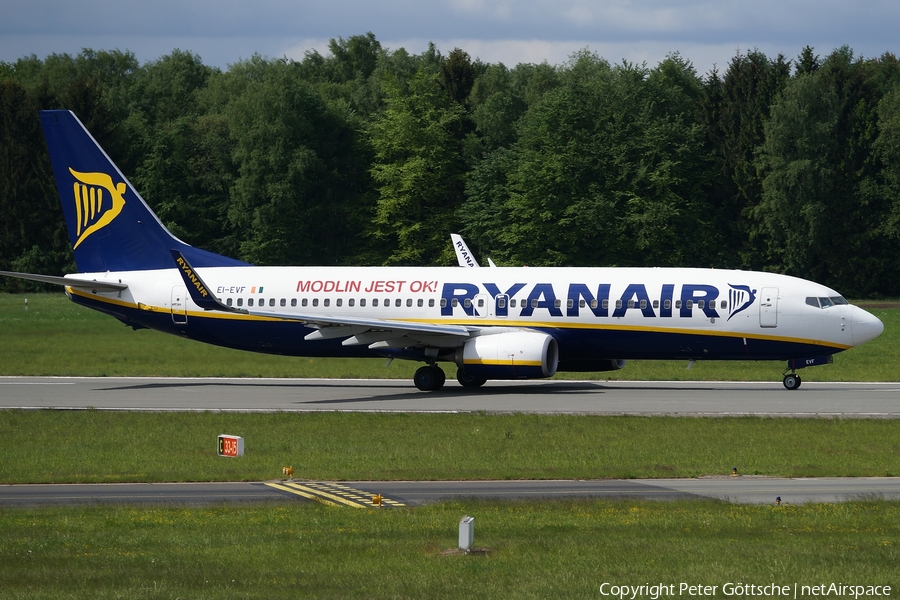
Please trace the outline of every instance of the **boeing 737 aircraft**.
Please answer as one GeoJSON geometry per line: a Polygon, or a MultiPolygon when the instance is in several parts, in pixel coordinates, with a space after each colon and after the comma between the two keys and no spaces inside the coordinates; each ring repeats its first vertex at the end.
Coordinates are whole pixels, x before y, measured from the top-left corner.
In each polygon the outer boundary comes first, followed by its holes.
{"type": "MultiPolygon", "coordinates": [[[[787,360],[783,383],[788,390],[800,387],[799,368],[830,363],[832,355],[871,340],[884,330],[880,320],[823,285],[789,276],[759,272],[682,268],[259,267],[190,246],[171,234],[72,112],[57,110],[40,113],[79,273],[62,277],[3,272],[9,276],[63,285],[72,302],[109,314],[135,329],[148,328],[235,349],[285,355],[324,357],[388,357],[423,362],[413,380],[422,391],[441,389],[446,378],[438,363],[456,364],[458,383],[468,387],[480,386],[488,379],[546,378],[560,371],[603,371],[623,368],[626,359],[787,360]]],[[[462,239],[453,238],[463,265],[478,266],[462,239]]]]}

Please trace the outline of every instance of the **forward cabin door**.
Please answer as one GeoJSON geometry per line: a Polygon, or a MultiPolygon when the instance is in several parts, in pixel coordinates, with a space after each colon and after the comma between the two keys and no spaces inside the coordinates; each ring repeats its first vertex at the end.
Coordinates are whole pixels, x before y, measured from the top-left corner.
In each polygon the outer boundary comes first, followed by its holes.
{"type": "Polygon", "coordinates": [[[760,310],[759,315],[760,323],[760,327],[765,328],[773,328],[777,327],[777,310],[778,288],[771,287],[767,287],[762,289],[760,297],[760,310]]]}

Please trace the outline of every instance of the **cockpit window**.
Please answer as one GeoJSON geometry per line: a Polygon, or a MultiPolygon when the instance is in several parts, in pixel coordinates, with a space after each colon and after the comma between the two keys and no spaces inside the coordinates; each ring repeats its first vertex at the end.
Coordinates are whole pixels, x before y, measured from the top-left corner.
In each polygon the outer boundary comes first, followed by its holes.
{"type": "Polygon", "coordinates": [[[834,297],[806,297],[806,304],[823,309],[838,305],[848,305],[849,303],[846,299],[840,296],[834,297]]]}

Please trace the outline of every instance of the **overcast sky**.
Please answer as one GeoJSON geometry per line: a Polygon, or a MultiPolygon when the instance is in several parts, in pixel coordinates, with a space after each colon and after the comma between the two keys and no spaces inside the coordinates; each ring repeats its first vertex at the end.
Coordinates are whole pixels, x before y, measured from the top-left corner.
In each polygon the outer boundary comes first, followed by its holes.
{"type": "Polygon", "coordinates": [[[900,55],[900,2],[894,0],[633,0],[446,0],[439,2],[408,0],[0,0],[0,61],[10,62],[33,54],[42,59],[53,53],[77,54],[82,48],[131,50],[141,63],[154,60],[177,48],[197,53],[205,64],[222,68],[256,53],[270,58],[287,57],[301,59],[311,48],[327,54],[328,39],[372,32],[387,49],[405,48],[412,53],[423,52],[431,40],[445,56],[456,46],[486,62],[501,62],[510,67],[522,62],[564,63],[571,53],[586,47],[614,63],[624,60],[654,66],[669,53],[677,52],[692,62],[701,76],[717,65],[723,72],[733,55],[757,48],[772,58],[780,53],[792,60],[808,44],[822,57],[844,44],[852,48],[856,56],[877,57],[888,51],[900,55]]]}

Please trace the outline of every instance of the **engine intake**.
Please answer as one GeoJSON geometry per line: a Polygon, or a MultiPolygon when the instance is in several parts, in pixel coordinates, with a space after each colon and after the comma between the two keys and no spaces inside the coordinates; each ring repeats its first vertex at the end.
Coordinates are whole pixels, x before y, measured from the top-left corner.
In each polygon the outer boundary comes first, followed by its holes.
{"type": "Polygon", "coordinates": [[[467,375],[491,379],[522,379],[550,377],[556,373],[559,359],[558,344],[552,336],[540,332],[520,331],[475,337],[467,342],[455,352],[455,362],[467,375]]]}

